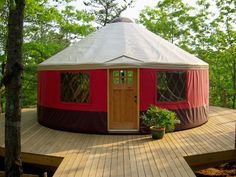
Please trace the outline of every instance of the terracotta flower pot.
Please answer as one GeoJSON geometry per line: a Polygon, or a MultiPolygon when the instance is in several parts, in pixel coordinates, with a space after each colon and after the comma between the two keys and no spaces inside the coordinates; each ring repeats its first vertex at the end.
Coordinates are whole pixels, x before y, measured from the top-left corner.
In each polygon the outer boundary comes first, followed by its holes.
{"type": "Polygon", "coordinates": [[[152,138],[155,139],[162,139],[165,133],[165,128],[164,127],[160,128],[158,128],[154,126],[150,127],[150,129],[152,134],[152,138]]]}

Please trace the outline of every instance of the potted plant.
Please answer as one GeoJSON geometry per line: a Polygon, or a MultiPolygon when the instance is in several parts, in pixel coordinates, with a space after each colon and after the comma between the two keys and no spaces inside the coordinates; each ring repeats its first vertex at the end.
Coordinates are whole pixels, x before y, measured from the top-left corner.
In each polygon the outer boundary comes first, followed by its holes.
{"type": "Polygon", "coordinates": [[[174,131],[175,125],[176,123],[180,123],[180,122],[175,113],[171,111],[164,109],[158,107],[154,105],[151,105],[146,112],[146,113],[141,116],[142,119],[145,125],[150,127],[151,132],[152,134],[152,138],[155,139],[160,139],[164,137],[165,132],[169,132],[174,131]]]}

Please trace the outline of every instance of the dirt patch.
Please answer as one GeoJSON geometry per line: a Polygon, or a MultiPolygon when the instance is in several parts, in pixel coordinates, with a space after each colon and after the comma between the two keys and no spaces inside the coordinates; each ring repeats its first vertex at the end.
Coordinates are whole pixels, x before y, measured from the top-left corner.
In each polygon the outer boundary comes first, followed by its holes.
{"type": "Polygon", "coordinates": [[[225,163],[215,167],[205,169],[201,170],[195,172],[195,175],[198,177],[236,177],[236,161],[233,162],[225,163]]]}

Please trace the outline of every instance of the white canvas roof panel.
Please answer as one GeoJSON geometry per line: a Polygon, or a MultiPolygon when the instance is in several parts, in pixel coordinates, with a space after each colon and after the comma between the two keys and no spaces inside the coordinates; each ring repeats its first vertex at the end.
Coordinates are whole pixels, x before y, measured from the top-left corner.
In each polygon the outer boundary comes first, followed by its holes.
{"type": "Polygon", "coordinates": [[[119,22],[110,24],[98,30],[87,37],[63,50],[40,64],[38,68],[40,70],[46,70],[57,69],[61,70],[68,69],[86,69],[109,68],[127,67],[173,69],[185,69],[208,68],[208,64],[160,37],[141,26],[134,23],[119,22]]]}

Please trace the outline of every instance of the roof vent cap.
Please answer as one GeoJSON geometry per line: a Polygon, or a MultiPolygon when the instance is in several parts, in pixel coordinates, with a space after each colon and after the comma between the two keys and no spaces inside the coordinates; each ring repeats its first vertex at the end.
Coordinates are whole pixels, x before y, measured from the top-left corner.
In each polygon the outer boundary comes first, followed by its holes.
{"type": "Polygon", "coordinates": [[[116,23],[123,22],[128,23],[132,23],[134,22],[130,19],[126,17],[119,17],[115,19],[110,23],[116,23]]]}

